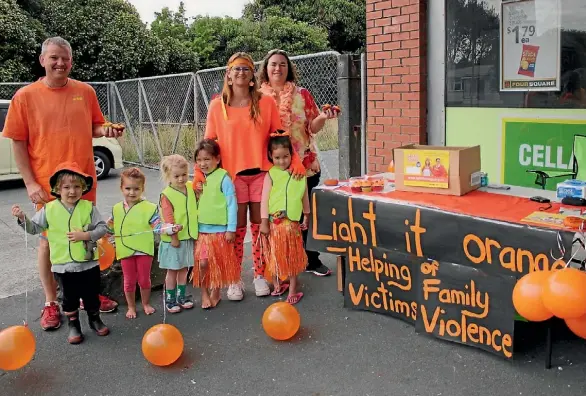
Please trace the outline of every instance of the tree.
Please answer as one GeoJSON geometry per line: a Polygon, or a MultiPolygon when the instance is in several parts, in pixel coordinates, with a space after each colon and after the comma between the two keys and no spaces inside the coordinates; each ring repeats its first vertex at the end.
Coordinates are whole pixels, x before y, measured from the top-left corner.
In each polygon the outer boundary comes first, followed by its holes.
{"type": "Polygon", "coordinates": [[[37,64],[37,54],[39,46],[39,39],[42,35],[42,26],[21,9],[15,0],[0,0],[0,81],[10,82],[13,81],[29,81],[34,77],[35,64],[37,64]]]}
{"type": "Polygon", "coordinates": [[[244,18],[256,22],[261,22],[276,16],[287,17],[297,22],[304,22],[313,27],[325,29],[328,33],[329,46],[336,51],[353,53],[362,51],[365,47],[366,29],[366,0],[254,0],[244,7],[244,18]]]}
{"type": "Polygon", "coordinates": [[[59,35],[70,41],[73,48],[74,68],[72,74],[75,78],[87,81],[109,81],[164,73],[168,64],[169,54],[159,38],[154,36],[140,19],[139,15],[134,7],[124,0],[45,0],[45,7],[41,20],[50,35],[59,35]]]}
{"type": "Polygon", "coordinates": [[[292,54],[297,55],[323,51],[328,49],[327,33],[324,29],[310,26],[302,22],[296,22],[289,18],[280,16],[270,16],[263,20],[257,21],[245,19],[198,17],[189,28],[194,50],[199,54],[203,68],[209,68],[223,66],[231,55],[236,52],[243,51],[248,53],[256,60],[261,60],[270,49],[279,48],[287,51],[292,54]]]}
{"type": "Polygon", "coordinates": [[[189,35],[194,51],[198,54],[202,68],[206,69],[225,65],[225,63],[230,55],[227,55],[228,51],[228,41],[240,33],[242,21],[228,17],[224,18],[217,17],[197,16],[189,28],[189,35]]]}
{"type": "Polygon", "coordinates": [[[166,73],[195,72],[199,67],[199,59],[188,36],[189,25],[185,13],[184,3],[181,2],[177,11],[173,12],[167,7],[163,8],[161,12],[155,13],[156,17],[151,24],[151,31],[158,38],[169,53],[169,59],[166,73]]]}

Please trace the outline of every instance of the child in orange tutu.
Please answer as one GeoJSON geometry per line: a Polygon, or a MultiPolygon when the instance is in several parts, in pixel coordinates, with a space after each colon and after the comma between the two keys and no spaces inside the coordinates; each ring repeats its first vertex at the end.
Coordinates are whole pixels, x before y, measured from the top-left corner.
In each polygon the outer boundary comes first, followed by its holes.
{"type": "Polygon", "coordinates": [[[197,144],[194,157],[199,168],[204,173],[206,180],[198,199],[198,219],[199,237],[196,244],[195,253],[195,261],[196,265],[193,270],[193,286],[201,288],[202,308],[207,309],[215,307],[220,301],[220,288],[240,282],[240,266],[237,260],[234,245],[237,222],[237,202],[234,184],[226,171],[219,167],[220,161],[220,149],[218,143],[211,139],[204,139],[197,144]]]}
{"type": "Polygon", "coordinates": [[[263,256],[266,262],[266,271],[272,275],[274,286],[273,296],[282,295],[288,288],[289,292],[287,302],[294,305],[302,299],[303,293],[297,291],[298,282],[297,275],[305,270],[307,263],[307,256],[304,248],[301,230],[307,229],[309,217],[309,201],[306,178],[295,179],[287,170],[290,166],[293,152],[292,144],[288,132],[278,131],[271,134],[268,145],[268,156],[273,165],[265,177],[261,204],[261,215],[262,221],[260,231],[263,235],[268,235],[268,249],[264,249],[263,256]],[[281,284],[279,280],[289,278],[290,285],[281,284]],[[303,223],[299,223],[303,213],[303,223]]]}

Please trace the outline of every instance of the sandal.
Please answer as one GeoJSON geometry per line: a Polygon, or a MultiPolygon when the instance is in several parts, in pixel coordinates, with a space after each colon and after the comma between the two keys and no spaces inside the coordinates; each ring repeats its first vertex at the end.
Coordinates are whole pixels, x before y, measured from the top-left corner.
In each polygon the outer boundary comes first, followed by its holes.
{"type": "Polygon", "coordinates": [[[296,304],[302,299],[303,295],[303,293],[301,292],[296,293],[296,294],[288,296],[286,302],[292,305],[296,304]]]}
{"type": "Polygon", "coordinates": [[[283,283],[285,284],[281,284],[278,288],[275,288],[271,294],[271,296],[280,296],[284,294],[289,288],[289,284],[283,283]]]}

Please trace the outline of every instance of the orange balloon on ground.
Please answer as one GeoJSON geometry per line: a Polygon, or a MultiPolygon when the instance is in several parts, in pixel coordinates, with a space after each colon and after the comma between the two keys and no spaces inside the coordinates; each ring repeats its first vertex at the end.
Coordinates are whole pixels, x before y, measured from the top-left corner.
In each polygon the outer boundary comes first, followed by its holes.
{"type": "Polygon", "coordinates": [[[536,271],[525,275],[517,282],[514,288],[512,296],[514,306],[518,313],[524,318],[530,321],[540,322],[550,319],[553,315],[545,306],[542,300],[543,291],[543,287],[551,273],[544,271],[536,271]]]}
{"type": "Polygon", "coordinates": [[[173,364],[182,354],[184,346],[184,341],[181,332],[174,326],[167,324],[159,324],[150,328],[145,334],[142,341],[142,352],[147,361],[157,366],[167,366],[173,364]]]}
{"type": "Polygon", "coordinates": [[[556,316],[563,319],[574,318],[578,318],[586,314],[586,272],[573,268],[564,268],[564,269],[553,271],[545,283],[543,290],[543,302],[546,308],[556,316]]]}
{"type": "Polygon", "coordinates": [[[565,322],[569,329],[576,335],[581,338],[586,339],[586,315],[583,316],[579,318],[568,319],[565,319],[565,322]]]}
{"type": "Polygon", "coordinates": [[[99,256],[98,261],[100,266],[100,270],[104,270],[112,266],[116,256],[115,248],[110,242],[107,238],[103,237],[103,238],[99,239],[97,243],[99,256]]]}
{"type": "Polygon", "coordinates": [[[8,371],[18,370],[28,364],[32,359],[35,353],[36,347],[36,342],[33,334],[27,326],[13,326],[0,331],[0,369],[8,371]]]}
{"type": "Polygon", "coordinates": [[[263,328],[268,336],[276,340],[283,341],[291,338],[298,332],[300,325],[300,315],[296,308],[287,302],[276,302],[268,307],[263,314],[262,321],[263,328]]]}

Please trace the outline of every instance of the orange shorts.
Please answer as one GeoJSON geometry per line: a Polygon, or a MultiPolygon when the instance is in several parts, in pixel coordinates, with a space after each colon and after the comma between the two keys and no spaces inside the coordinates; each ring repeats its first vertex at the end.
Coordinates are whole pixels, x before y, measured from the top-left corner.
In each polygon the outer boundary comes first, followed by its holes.
{"type": "MultiPolygon", "coordinates": [[[[96,205],[97,192],[96,188],[93,188],[93,189],[81,197],[84,199],[93,202],[94,206],[96,205]]],[[[47,233],[48,232],[44,231],[40,234],[40,238],[43,239],[47,240],[47,233]]],[[[44,205],[45,204],[36,204],[36,211],[39,211],[44,205]]],[[[56,198],[48,192],[47,193],[49,197],[49,201],[55,200],[56,198]]]]}
{"type": "Polygon", "coordinates": [[[262,193],[266,172],[262,172],[256,175],[237,175],[234,179],[234,183],[237,201],[238,204],[251,202],[254,203],[260,203],[262,199],[262,193]]]}

